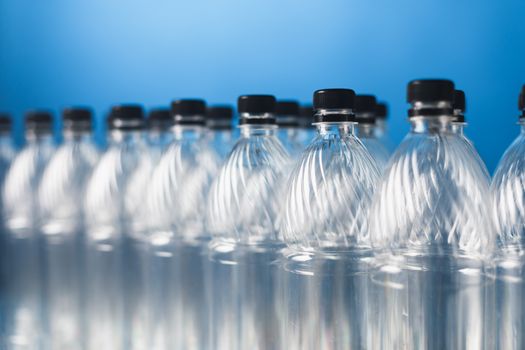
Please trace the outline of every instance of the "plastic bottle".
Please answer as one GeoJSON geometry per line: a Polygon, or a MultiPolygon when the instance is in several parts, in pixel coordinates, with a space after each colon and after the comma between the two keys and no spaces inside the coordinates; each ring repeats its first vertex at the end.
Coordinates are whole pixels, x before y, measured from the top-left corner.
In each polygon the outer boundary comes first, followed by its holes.
{"type": "Polygon", "coordinates": [[[240,115],[241,136],[228,157],[211,189],[208,222],[209,229],[215,236],[210,245],[210,284],[214,302],[211,307],[212,342],[219,349],[276,349],[280,341],[279,311],[276,307],[278,267],[276,261],[283,246],[276,224],[279,220],[279,193],[284,184],[283,178],[289,159],[288,155],[276,135],[275,114],[275,97],[268,95],[245,95],[238,98],[238,111],[240,115]]]}
{"type": "Polygon", "coordinates": [[[385,168],[389,158],[389,153],[387,149],[378,137],[376,112],[377,108],[376,98],[371,95],[357,95],[355,99],[355,120],[357,123],[357,134],[359,138],[363,143],[376,162],[382,172],[385,168]]]}
{"type": "Polygon", "coordinates": [[[454,83],[448,80],[414,80],[408,84],[407,99],[410,104],[409,119],[412,128],[392,157],[373,200],[370,222],[370,236],[379,261],[385,259],[372,280],[383,286],[384,298],[375,302],[376,308],[370,312],[380,317],[374,321],[382,335],[374,345],[378,348],[480,349],[491,336],[491,328],[486,326],[486,286],[492,282],[485,270],[487,259],[492,252],[494,237],[489,216],[489,181],[462,137],[452,131],[454,83]]]}
{"type": "Polygon", "coordinates": [[[218,154],[221,160],[225,159],[233,147],[236,138],[233,131],[233,108],[225,105],[221,105],[219,106],[213,106],[208,108],[207,112],[206,125],[208,129],[208,136],[211,148],[213,148],[218,154]]]}
{"type": "Polygon", "coordinates": [[[147,319],[144,286],[144,273],[142,269],[147,253],[146,249],[145,232],[147,228],[147,215],[143,202],[152,167],[151,156],[144,132],[144,115],[142,107],[137,105],[119,105],[112,108],[108,120],[110,128],[110,141],[108,147],[95,168],[87,186],[85,202],[86,248],[86,315],[87,319],[86,349],[141,349],[147,346],[147,319]]]}
{"type": "Polygon", "coordinates": [[[277,136],[285,148],[292,158],[298,157],[309,142],[308,136],[304,134],[308,133],[308,129],[302,125],[301,120],[299,103],[295,101],[284,101],[277,101],[275,114],[278,128],[277,136]]]}
{"type": "Polygon", "coordinates": [[[286,310],[283,335],[285,340],[281,348],[294,349],[369,348],[366,307],[368,294],[367,263],[372,254],[368,231],[368,211],[371,199],[379,174],[378,168],[373,158],[354,133],[355,120],[352,111],[354,107],[354,91],[347,89],[325,89],[314,92],[315,123],[317,135],[301,156],[291,173],[286,188],[282,233],[288,245],[284,262],[286,274],[282,309],[286,310]]]}
{"type": "Polygon", "coordinates": [[[201,100],[185,99],[173,102],[171,111],[175,124],[173,128],[174,140],[165,151],[152,175],[147,200],[150,222],[150,237],[152,274],[154,279],[149,285],[153,286],[151,300],[152,319],[151,328],[153,348],[208,349],[208,310],[206,304],[206,290],[204,284],[205,273],[203,252],[208,244],[209,236],[204,227],[208,192],[210,184],[218,169],[220,161],[215,151],[211,148],[206,135],[205,121],[206,109],[205,102],[201,100]]]}
{"type": "Polygon", "coordinates": [[[41,218],[41,230],[43,241],[43,265],[46,272],[45,288],[45,318],[47,326],[46,348],[55,349],[82,349],[84,332],[82,303],[84,299],[84,272],[82,268],[83,259],[84,225],[82,200],[85,196],[86,183],[98,159],[99,155],[92,136],[92,114],[89,109],[79,108],[64,109],[62,116],[64,142],[54,153],[44,171],[38,192],[41,218]]]}
{"type": "Polygon", "coordinates": [[[525,347],[525,335],[520,331],[525,325],[524,299],[525,293],[525,260],[523,256],[525,231],[525,209],[523,205],[525,194],[525,185],[523,180],[525,175],[525,164],[524,160],[525,148],[525,86],[523,86],[519,99],[519,109],[521,113],[519,119],[520,133],[504,153],[496,169],[491,187],[493,203],[492,211],[497,237],[497,250],[496,254],[497,270],[497,285],[496,294],[498,318],[494,326],[497,331],[497,349],[521,349],[525,347]]]}
{"type": "MultiPolygon", "coordinates": [[[[7,301],[8,274],[9,270],[7,265],[11,264],[7,258],[7,235],[4,223],[5,222],[2,202],[0,199],[0,214],[2,218],[0,222],[0,339],[6,339],[6,324],[8,308],[7,301]]],[[[5,113],[0,113],[0,185],[3,186],[4,180],[8,170],[16,154],[16,149],[11,134],[12,123],[9,115],[5,113]]],[[[0,347],[3,346],[7,347],[7,345],[0,340],[0,347]]]]}
{"type": "Polygon", "coordinates": [[[37,197],[38,189],[44,169],[55,148],[52,132],[53,120],[52,116],[49,112],[41,111],[27,112],[25,119],[26,133],[26,144],[13,161],[4,181],[3,192],[4,220],[6,231],[8,258],[9,262],[8,283],[8,307],[6,323],[7,329],[5,340],[7,348],[26,348],[35,349],[43,345],[42,294],[42,280],[43,272],[40,265],[41,253],[39,220],[40,214],[37,197]]]}
{"type": "Polygon", "coordinates": [[[395,149],[395,148],[390,139],[388,131],[388,125],[387,121],[388,117],[388,105],[383,102],[378,102],[376,106],[376,125],[375,132],[376,136],[383,144],[391,154],[395,149]]]}
{"type": "Polygon", "coordinates": [[[168,108],[158,108],[150,110],[148,115],[147,122],[148,134],[147,139],[150,146],[150,150],[155,161],[155,162],[159,160],[163,151],[166,149],[173,140],[173,133],[171,129],[174,124],[173,119],[168,108]]]}

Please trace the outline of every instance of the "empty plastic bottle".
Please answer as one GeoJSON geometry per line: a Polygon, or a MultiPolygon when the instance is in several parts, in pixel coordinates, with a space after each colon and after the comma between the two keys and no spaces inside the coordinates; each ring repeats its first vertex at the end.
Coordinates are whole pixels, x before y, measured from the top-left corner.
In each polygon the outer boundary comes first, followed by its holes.
{"type": "MultiPolygon", "coordinates": [[[[2,218],[0,221],[0,339],[6,339],[6,318],[8,309],[7,308],[8,264],[10,264],[7,258],[7,249],[5,222],[2,202],[0,199],[0,217],[2,218]]],[[[4,180],[8,170],[16,154],[16,149],[12,138],[11,131],[12,125],[11,118],[8,114],[0,113],[0,185],[3,186],[4,180]]],[[[7,347],[6,343],[0,340],[0,347],[7,347]]]]}
{"type": "Polygon", "coordinates": [[[174,124],[172,116],[171,118],[170,110],[166,108],[157,108],[151,110],[148,115],[147,121],[148,133],[147,137],[151,152],[155,162],[159,160],[163,151],[164,151],[173,140],[173,133],[171,129],[174,124]]]}
{"type": "Polygon", "coordinates": [[[26,114],[25,120],[26,132],[26,145],[15,158],[5,178],[3,189],[4,220],[6,231],[8,259],[9,260],[8,287],[7,335],[4,339],[8,349],[36,349],[42,345],[43,337],[42,305],[42,273],[40,261],[40,214],[37,195],[43,171],[55,147],[52,134],[53,120],[51,113],[43,111],[33,111],[26,114]]]}
{"type": "Polygon", "coordinates": [[[376,137],[380,140],[390,153],[394,151],[394,147],[389,137],[388,132],[387,117],[388,119],[388,107],[386,103],[382,102],[378,102],[376,106],[376,126],[375,131],[376,137]]]}
{"type": "Polygon", "coordinates": [[[285,183],[283,177],[290,158],[276,136],[275,113],[275,97],[268,95],[245,95],[238,98],[238,111],[240,115],[241,136],[228,157],[212,187],[210,194],[208,226],[215,238],[210,244],[211,276],[211,293],[214,297],[211,311],[212,339],[217,349],[277,349],[279,344],[279,313],[276,308],[278,265],[275,263],[283,246],[276,226],[280,213],[279,206],[280,192],[285,183]]]}
{"type": "Polygon", "coordinates": [[[357,123],[357,135],[375,160],[380,170],[383,171],[388,161],[389,156],[389,152],[382,142],[377,136],[377,123],[376,113],[377,107],[376,98],[371,95],[357,95],[355,99],[355,107],[354,111],[355,115],[355,120],[357,123]]]}
{"type": "Polygon", "coordinates": [[[152,267],[151,298],[152,321],[150,331],[152,335],[152,349],[208,349],[208,311],[206,305],[206,292],[204,284],[204,262],[203,251],[207,247],[209,236],[204,227],[208,191],[212,180],[218,170],[220,160],[217,154],[210,146],[205,125],[206,107],[203,100],[184,99],[173,102],[171,111],[175,124],[173,128],[174,139],[164,153],[152,175],[148,193],[147,202],[150,219],[149,239],[151,250],[150,263],[152,267]]]}
{"type": "Polygon", "coordinates": [[[497,349],[523,349],[525,345],[525,334],[521,331],[525,325],[525,260],[523,256],[525,238],[525,208],[523,204],[525,199],[525,86],[523,86],[519,99],[519,108],[521,114],[519,118],[520,134],[508,148],[501,159],[496,170],[491,188],[493,200],[492,216],[494,220],[497,237],[497,285],[496,294],[498,317],[495,327],[497,331],[497,349]]]}
{"type": "Polygon", "coordinates": [[[491,327],[485,327],[490,313],[486,305],[486,287],[493,282],[485,270],[486,259],[492,253],[494,237],[489,216],[489,181],[462,137],[452,130],[454,84],[448,80],[414,80],[408,84],[407,100],[412,105],[409,111],[410,131],[392,157],[373,200],[370,222],[370,235],[379,259],[384,252],[384,262],[373,277],[373,281],[384,286],[384,298],[375,303],[378,309],[371,309],[372,313],[381,316],[373,322],[378,325],[382,338],[376,338],[375,348],[456,349],[481,349],[491,337],[491,327]]]}
{"type": "Polygon", "coordinates": [[[86,249],[86,315],[87,319],[86,342],[86,349],[140,349],[147,348],[147,317],[144,296],[144,273],[142,269],[146,253],[145,231],[147,227],[147,215],[143,202],[152,167],[151,155],[144,132],[144,119],[142,106],[134,105],[120,105],[112,108],[109,116],[110,140],[108,147],[95,168],[87,186],[85,202],[86,249]]]}
{"type": "Polygon", "coordinates": [[[289,154],[294,158],[300,155],[310,140],[306,134],[309,130],[301,125],[301,120],[299,103],[295,101],[278,101],[276,105],[276,111],[275,113],[278,130],[277,136],[289,154]]]}
{"type": "Polygon", "coordinates": [[[211,148],[217,152],[221,160],[225,159],[231,150],[235,142],[236,137],[233,131],[233,108],[229,106],[211,106],[207,111],[206,125],[208,129],[208,136],[211,148]]]}
{"type": "Polygon", "coordinates": [[[82,263],[84,232],[83,208],[81,199],[85,197],[86,184],[97,161],[99,155],[92,136],[92,114],[89,109],[71,108],[63,111],[63,143],[52,156],[43,174],[39,189],[39,198],[43,247],[43,266],[46,272],[45,293],[46,346],[51,349],[82,349],[84,330],[82,316],[84,274],[82,263]]]}
{"type": "Polygon", "coordinates": [[[368,291],[367,264],[372,252],[368,232],[368,210],[379,173],[375,160],[354,133],[355,120],[353,113],[355,93],[351,89],[325,89],[314,92],[315,123],[317,135],[306,149],[293,169],[286,187],[283,225],[281,229],[289,248],[285,255],[284,266],[287,272],[283,287],[284,293],[281,307],[285,311],[282,349],[351,349],[369,348],[366,311],[368,291]]]}

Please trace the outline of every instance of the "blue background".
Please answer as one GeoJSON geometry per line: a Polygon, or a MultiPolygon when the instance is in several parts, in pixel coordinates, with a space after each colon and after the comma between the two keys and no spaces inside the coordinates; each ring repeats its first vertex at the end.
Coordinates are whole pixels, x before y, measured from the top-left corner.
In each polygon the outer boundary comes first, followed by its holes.
{"type": "Polygon", "coordinates": [[[17,117],[17,138],[21,140],[21,116],[27,108],[48,108],[57,112],[67,105],[92,105],[100,119],[112,103],[138,101],[149,107],[165,105],[175,97],[204,97],[211,103],[233,102],[241,93],[271,93],[281,98],[295,98],[308,102],[314,89],[328,87],[351,87],[358,92],[373,93],[390,103],[392,140],[398,142],[407,131],[405,89],[408,80],[421,77],[445,77],[453,79],[468,95],[469,134],[492,171],[502,153],[518,132],[516,100],[521,84],[525,82],[525,1],[431,1],[329,0],[325,1],[281,0],[250,1],[246,0],[195,0],[189,1],[147,0],[0,0],[0,109],[10,111],[17,117]]]}

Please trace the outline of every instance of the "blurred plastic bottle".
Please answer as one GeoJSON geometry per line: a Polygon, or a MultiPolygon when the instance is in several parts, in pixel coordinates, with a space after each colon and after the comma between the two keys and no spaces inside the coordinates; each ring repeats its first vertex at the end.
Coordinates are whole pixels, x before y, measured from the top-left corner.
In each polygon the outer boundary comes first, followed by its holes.
{"type": "Polygon", "coordinates": [[[235,142],[235,136],[233,130],[233,108],[229,106],[211,106],[207,111],[206,125],[208,129],[208,136],[211,148],[217,152],[221,160],[224,160],[232,149],[235,142]]]}
{"type": "Polygon", "coordinates": [[[368,231],[368,210],[379,173],[376,162],[354,133],[355,120],[352,111],[354,107],[354,91],[347,89],[325,89],[314,92],[314,101],[317,135],[306,149],[293,169],[286,187],[282,232],[289,248],[286,253],[284,267],[287,272],[283,287],[284,293],[281,308],[285,310],[282,349],[360,349],[369,348],[366,311],[368,294],[367,263],[372,254],[368,231]]]}
{"type": "Polygon", "coordinates": [[[150,330],[152,343],[149,348],[160,349],[208,349],[208,310],[206,306],[206,292],[204,284],[204,259],[203,252],[210,240],[204,226],[209,185],[218,170],[220,160],[215,151],[211,148],[206,135],[205,121],[206,107],[203,100],[184,99],[173,102],[171,111],[175,124],[173,128],[174,140],[166,150],[152,174],[147,200],[148,210],[150,218],[149,240],[151,253],[150,262],[153,280],[149,283],[152,295],[148,298],[152,315],[150,330]]]}
{"type": "Polygon", "coordinates": [[[110,128],[110,144],[95,168],[87,186],[85,204],[86,248],[85,256],[86,278],[86,315],[87,319],[86,342],[87,349],[140,349],[147,348],[147,318],[144,298],[144,273],[141,269],[146,255],[144,235],[147,227],[147,217],[143,202],[152,167],[151,156],[144,132],[144,119],[142,106],[134,105],[120,105],[112,108],[108,121],[110,128]]]}
{"type": "Polygon", "coordinates": [[[357,124],[357,135],[374,159],[381,172],[385,169],[387,163],[389,158],[389,152],[377,135],[378,133],[376,129],[378,128],[376,114],[377,107],[376,98],[371,95],[357,95],[355,99],[355,106],[354,111],[357,124]]]}
{"type": "Polygon", "coordinates": [[[388,130],[388,125],[387,121],[388,115],[388,107],[386,103],[382,102],[378,102],[376,105],[376,109],[375,113],[376,119],[376,125],[375,130],[376,138],[380,140],[389,152],[390,153],[394,152],[395,147],[389,137],[388,130]]]}
{"type": "Polygon", "coordinates": [[[374,321],[383,337],[376,339],[375,348],[455,349],[480,349],[486,346],[485,342],[492,339],[492,327],[487,327],[487,321],[491,316],[485,296],[488,285],[493,284],[491,276],[486,274],[486,259],[492,254],[494,237],[489,216],[489,181],[462,137],[452,130],[454,84],[448,80],[414,80],[408,86],[409,118],[412,128],[391,159],[373,201],[370,220],[372,244],[376,250],[378,261],[382,261],[372,279],[384,288],[383,299],[379,299],[370,313],[381,316],[374,321]]]}
{"type": "Polygon", "coordinates": [[[519,99],[519,108],[521,112],[519,122],[521,130],[519,135],[505,152],[496,170],[491,188],[493,200],[492,216],[494,220],[496,228],[498,248],[496,256],[497,260],[497,287],[496,294],[498,317],[495,327],[497,331],[497,349],[523,349],[525,345],[525,334],[521,331],[525,325],[525,259],[523,254],[525,241],[525,187],[525,86],[523,86],[519,99]]]}
{"type": "Polygon", "coordinates": [[[311,134],[308,127],[304,126],[301,119],[299,103],[295,101],[278,101],[276,105],[276,110],[275,115],[278,128],[277,136],[289,154],[294,158],[298,157],[311,140],[311,134]]]}
{"type": "MultiPolygon", "coordinates": [[[[0,221],[0,339],[7,339],[6,329],[7,304],[8,268],[9,261],[7,258],[7,242],[3,205],[2,201],[0,199],[0,215],[2,219],[0,221]]],[[[8,170],[16,154],[16,150],[11,133],[12,125],[11,118],[8,114],[0,113],[0,185],[3,186],[4,180],[8,170]]],[[[0,348],[7,347],[7,344],[0,340],[0,348]]]]}
{"type": "Polygon", "coordinates": [[[8,280],[8,301],[7,324],[6,349],[35,349],[42,345],[43,335],[42,306],[42,279],[39,225],[40,214],[37,195],[39,186],[45,166],[55,149],[52,132],[53,120],[51,113],[41,111],[34,111],[26,114],[25,121],[27,143],[14,160],[5,178],[3,193],[4,216],[6,232],[9,265],[8,280]]]}
{"type": "Polygon", "coordinates": [[[173,133],[171,129],[173,127],[174,123],[169,109],[159,108],[151,110],[148,115],[147,122],[148,133],[147,138],[150,148],[151,154],[155,163],[159,160],[164,151],[173,140],[173,133]]]}
{"type": "Polygon", "coordinates": [[[98,159],[99,154],[92,137],[92,112],[88,109],[73,108],[64,110],[62,115],[64,141],[51,158],[43,174],[39,189],[39,197],[43,246],[43,265],[46,272],[45,295],[46,347],[52,349],[82,349],[84,330],[82,320],[82,311],[84,274],[82,268],[82,259],[84,236],[83,208],[80,199],[84,198],[87,181],[98,159]]]}
{"type": "Polygon", "coordinates": [[[275,97],[268,95],[245,95],[238,98],[238,111],[240,115],[241,136],[228,157],[211,189],[208,215],[208,228],[215,236],[210,245],[210,283],[213,300],[211,307],[212,344],[218,349],[277,349],[279,344],[279,311],[276,307],[278,267],[276,263],[283,245],[276,226],[280,214],[278,201],[283,183],[284,170],[290,159],[276,135],[275,114],[275,97]]]}

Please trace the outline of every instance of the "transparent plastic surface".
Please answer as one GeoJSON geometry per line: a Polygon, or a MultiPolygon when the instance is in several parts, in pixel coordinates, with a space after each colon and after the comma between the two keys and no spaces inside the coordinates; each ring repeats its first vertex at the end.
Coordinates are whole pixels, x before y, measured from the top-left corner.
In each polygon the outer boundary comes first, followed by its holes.
{"type": "Polygon", "coordinates": [[[279,221],[279,200],[284,182],[285,170],[289,161],[288,155],[275,135],[275,126],[267,125],[243,125],[241,129],[241,136],[227,159],[211,189],[208,213],[208,227],[215,237],[210,246],[210,273],[219,273],[223,277],[220,281],[214,274],[209,280],[211,293],[220,297],[223,303],[212,302],[210,316],[211,333],[213,338],[210,343],[221,347],[216,349],[275,349],[279,343],[279,318],[276,310],[278,269],[277,261],[282,244],[276,225],[279,221]]]}
{"type": "Polygon", "coordinates": [[[42,273],[40,261],[39,209],[37,195],[39,186],[44,168],[55,148],[51,134],[29,133],[27,137],[27,144],[14,159],[5,179],[3,190],[3,199],[6,241],[7,258],[9,262],[8,283],[8,310],[6,314],[6,338],[7,348],[17,349],[34,348],[41,346],[44,326],[42,318],[42,273]]]}
{"type": "Polygon", "coordinates": [[[368,211],[379,174],[375,161],[359,139],[353,134],[354,124],[346,122],[317,124],[318,134],[304,152],[292,171],[286,187],[283,225],[281,229],[284,237],[290,248],[284,259],[283,299],[284,319],[282,332],[285,336],[284,348],[295,349],[338,349],[369,348],[367,320],[368,294],[368,265],[371,255],[371,247],[368,232],[368,211]]]}
{"type": "Polygon", "coordinates": [[[211,148],[217,152],[221,160],[225,160],[228,155],[232,149],[237,137],[233,129],[227,128],[221,129],[212,129],[207,132],[207,138],[211,148]]]}
{"type": "Polygon", "coordinates": [[[86,349],[143,349],[147,344],[147,317],[144,298],[144,270],[147,246],[144,236],[147,225],[147,216],[142,203],[145,196],[145,188],[150,178],[152,167],[151,155],[144,137],[142,131],[132,131],[112,130],[111,135],[111,142],[95,168],[87,186],[85,204],[86,246],[85,261],[87,285],[86,290],[86,315],[87,319],[86,342],[86,349]]]}
{"type": "Polygon", "coordinates": [[[497,342],[497,349],[520,349],[525,347],[525,338],[522,331],[525,324],[525,274],[524,270],[525,264],[525,205],[525,162],[524,158],[525,150],[525,128],[522,122],[520,134],[505,152],[496,170],[491,188],[493,201],[492,214],[496,227],[498,247],[497,256],[497,308],[499,312],[497,321],[498,327],[497,342]]]}
{"type": "Polygon", "coordinates": [[[41,228],[43,243],[43,265],[46,272],[45,288],[45,316],[47,327],[47,337],[46,346],[53,349],[81,349],[83,345],[84,326],[82,305],[84,298],[84,271],[82,270],[84,233],[83,208],[79,200],[85,197],[86,184],[99,157],[99,153],[91,138],[91,134],[86,132],[76,134],[66,131],[64,143],[58,148],[50,160],[43,174],[39,189],[39,198],[41,218],[41,228]]]}
{"type": "Polygon", "coordinates": [[[489,181],[486,170],[473,155],[474,151],[471,144],[452,130],[450,117],[411,117],[412,129],[392,157],[374,198],[370,219],[372,243],[378,252],[386,252],[386,261],[373,276],[376,288],[375,295],[388,295],[396,291],[381,291],[381,288],[391,288],[390,280],[404,280],[405,304],[393,305],[386,300],[377,299],[376,304],[384,303],[390,308],[374,322],[391,338],[396,334],[406,335],[406,339],[398,339],[398,345],[408,348],[447,349],[453,348],[478,349],[484,347],[492,339],[491,328],[486,326],[493,316],[489,298],[494,282],[487,259],[493,251],[494,236],[489,215],[489,181]],[[400,270],[405,277],[399,278],[400,270]],[[394,255],[390,260],[388,254],[394,255]]]}
{"type": "Polygon", "coordinates": [[[357,127],[357,134],[359,138],[365,147],[375,160],[378,167],[381,172],[384,171],[390,155],[390,153],[386,147],[381,140],[377,137],[376,126],[372,124],[359,124],[357,127]]]}
{"type": "MultiPolygon", "coordinates": [[[[3,207],[1,199],[0,202],[0,214],[2,219],[0,223],[0,340],[0,348],[7,347],[5,340],[7,337],[6,328],[6,324],[8,309],[8,298],[7,289],[9,281],[8,276],[9,271],[8,264],[9,264],[7,246],[7,234],[4,222],[5,222],[3,207]]],[[[0,185],[3,186],[5,177],[14,158],[16,153],[16,150],[9,132],[0,133],[0,185]]]]}
{"type": "Polygon", "coordinates": [[[281,142],[291,157],[295,159],[295,158],[299,157],[304,150],[312,140],[315,135],[315,129],[310,128],[298,127],[283,127],[278,129],[278,137],[281,142]]]}
{"type": "Polygon", "coordinates": [[[170,349],[175,346],[186,349],[206,349],[208,344],[208,315],[204,282],[205,274],[206,248],[209,241],[209,236],[204,228],[208,191],[212,180],[217,173],[221,158],[211,147],[204,128],[200,126],[179,125],[174,127],[174,140],[164,153],[152,175],[147,200],[149,216],[149,240],[151,248],[150,263],[155,269],[152,273],[152,295],[149,299],[153,310],[169,310],[169,315],[153,313],[150,328],[156,348],[165,348],[170,349]],[[172,290],[175,293],[167,298],[154,297],[164,290],[172,290]]]}

